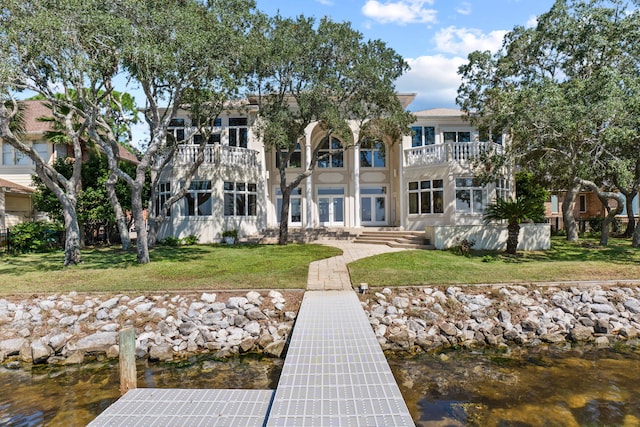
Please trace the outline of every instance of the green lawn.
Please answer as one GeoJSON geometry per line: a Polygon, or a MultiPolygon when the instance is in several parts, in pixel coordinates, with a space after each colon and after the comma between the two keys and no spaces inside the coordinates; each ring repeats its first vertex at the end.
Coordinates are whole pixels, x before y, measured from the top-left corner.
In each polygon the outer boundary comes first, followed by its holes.
{"type": "Polygon", "coordinates": [[[61,252],[0,257],[0,294],[40,292],[110,292],[184,290],[282,289],[304,288],[307,282],[308,266],[312,261],[338,255],[339,249],[318,245],[292,245],[287,246],[265,245],[201,245],[177,247],[159,247],[151,251],[151,264],[137,265],[135,253],[127,253],[114,249],[82,250],[83,263],[77,266],[63,267],[63,256],[61,252]]]}
{"type": "MultiPolygon", "coordinates": [[[[110,292],[264,289],[303,289],[306,285],[309,262],[339,254],[339,250],[328,246],[291,244],[286,246],[270,245],[201,245],[178,247],[158,247],[151,252],[152,263],[145,265],[137,265],[134,253],[127,253],[114,249],[84,250],[82,265],[64,268],[62,252],[0,257],[0,294],[51,292],[110,292]]],[[[612,239],[608,247],[599,247],[595,240],[585,240],[575,244],[554,237],[550,251],[521,253],[516,258],[490,252],[474,253],[467,258],[447,251],[407,251],[385,254],[360,260],[349,265],[353,284],[365,282],[372,286],[396,286],[501,283],[525,283],[545,281],[640,279],[640,249],[632,248],[628,240],[612,239]]]]}
{"type": "Polygon", "coordinates": [[[468,257],[460,256],[448,251],[414,251],[390,253],[360,260],[348,265],[353,283],[367,283],[371,286],[398,286],[497,283],[523,283],[553,281],[640,279],[640,249],[632,248],[628,240],[611,239],[609,247],[599,247],[596,240],[586,239],[576,243],[571,243],[562,238],[553,238],[551,250],[544,252],[520,252],[516,257],[509,257],[501,254],[488,252],[474,252],[468,257]]]}

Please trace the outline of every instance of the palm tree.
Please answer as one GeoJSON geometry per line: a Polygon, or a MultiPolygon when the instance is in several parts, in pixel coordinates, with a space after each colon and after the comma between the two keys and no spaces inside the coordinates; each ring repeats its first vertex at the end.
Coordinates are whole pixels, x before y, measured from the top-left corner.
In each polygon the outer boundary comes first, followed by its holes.
{"type": "Polygon", "coordinates": [[[511,254],[516,254],[520,228],[520,223],[530,220],[537,214],[536,205],[531,201],[520,197],[514,200],[498,198],[492,203],[488,205],[484,213],[483,217],[485,224],[495,221],[507,221],[508,236],[506,253],[511,254]]]}

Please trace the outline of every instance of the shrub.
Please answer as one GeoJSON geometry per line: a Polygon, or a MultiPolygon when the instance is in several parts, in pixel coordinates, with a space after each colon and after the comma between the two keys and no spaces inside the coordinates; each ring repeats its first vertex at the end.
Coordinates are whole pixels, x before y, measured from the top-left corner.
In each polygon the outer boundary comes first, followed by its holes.
{"type": "Polygon", "coordinates": [[[172,236],[168,236],[160,242],[162,245],[167,246],[175,247],[180,246],[182,241],[180,238],[172,236]]]}
{"type": "Polygon", "coordinates": [[[199,239],[199,238],[197,235],[193,234],[187,236],[182,239],[182,243],[185,245],[194,245],[198,243],[199,239]]]}
{"type": "Polygon", "coordinates": [[[38,252],[43,252],[52,250],[58,247],[58,235],[61,230],[61,228],[52,223],[44,221],[34,221],[32,222],[26,222],[15,226],[10,229],[9,240],[9,245],[12,251],[17,253],[38,252]]]}
{"type": "Polygon", "coordinates": [[[459,243],[459,244],[451,248],[455,254],[465,256],[465,257],[469,256],[472,248],[476,242],[472,239],[467,239],[465,238],[461,240],[460,239],[456,239],[459,243]]]}

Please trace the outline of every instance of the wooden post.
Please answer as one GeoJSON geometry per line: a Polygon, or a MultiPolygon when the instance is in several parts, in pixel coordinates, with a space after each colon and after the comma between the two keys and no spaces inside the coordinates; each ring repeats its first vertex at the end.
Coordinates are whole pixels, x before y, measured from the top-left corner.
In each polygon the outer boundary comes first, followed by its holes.
{"type": "Polygon", "coordinates": [[[119,333],[119,358],[120,380],[120,389],[121,395],[124,395],[128,390],[137,388],[137,378],[135,354],[135,330],[131,327],[123,328],[119,333]]]}

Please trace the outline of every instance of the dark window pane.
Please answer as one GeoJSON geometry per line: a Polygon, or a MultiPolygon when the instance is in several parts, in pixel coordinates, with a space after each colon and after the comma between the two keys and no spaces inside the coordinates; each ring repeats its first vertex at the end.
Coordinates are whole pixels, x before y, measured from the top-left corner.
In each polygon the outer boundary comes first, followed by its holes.
{"type": "Polygon", "coordinates": [[[418,188],[418,182],[409,182],[409,190],[417,190],[418,188]]]}
{"type": "Polygon", "coordinates": [[[247,126],[247,119],[246,117],[244,118],[229,118],[229,126],[247,126]]]}
{"type": "Polygon", "coordinates": [[[444,213],[444,203],[443,192],[441,191],[434,191],[433,194],[433,212],[436,213],[444,213]]]}
{"type": "Polygon", "coordinates": [[[370,150],[361,150],[360,153],[360,167],[364,167],[368,168],[373,166],[372,157],[372,151],[370,150]]]}
{"type": "Polygon", "coordinates": [[[183,118],[175,118],[171,120],[169,124],[169,127],[184,127],[185,125],[185,119],[183,118]]]}
{"type": "Polygon", "coordinates": [[[249,194],[248,197],[248,210],[247,215],[251,216],[255,216],[256,215],[257,207],[257,196],[254,194],[249,194]]]}
{"type": "Polygon", "coordinates": [[[246,198],[246,194],[236,194],[235,197],[236,206],[235,215],[238,216],[245,216],[246,198]]]}
{"type": "Polygon", "coordinates": [[[470,132],[459,132],[458,135],[458,142],[470,142],[471,140],[471,136],[470,132]]]}
{"type": "Polygon", "coordinates": [[[431,145],[435,144],[435,128],[433,127],[426,127],[424,128],[425,136],[425,145],[431,145]]]}
{"type": "Polygon", "coordinates": [[[235,212],[234,211],[234,195],[231,193],[225,193],[224,196],[224,215],[227,216],[233,216],[235,212]]]}
{"type": "Polygon", "coordinates": [[[198,216],[210,216],[212,213],[212,193],[198,193],[198,216]]]}
{"type": "Polygon", "coordinates": [[[431,213],[431,193],[429,192],[425,192],[421,193],[421,208],[420,206],[421,213],[425,214],[427,213],[431,213]]]}
{"type": "Polygon", "coordinates": [[[422,146],[422,127],[412,127],[413,136],[412,139],[412,147],[417,147],[422,146]]]}
{"type": "Polygon", "coordinates": [[[417,193],[410,193],[409,196],[409,213],[411,214],[415,214],[419,213],[418,210],[418,198],[419,194],[417,193]]]}

